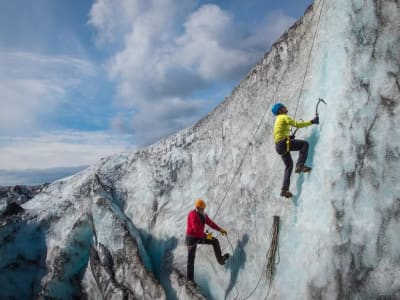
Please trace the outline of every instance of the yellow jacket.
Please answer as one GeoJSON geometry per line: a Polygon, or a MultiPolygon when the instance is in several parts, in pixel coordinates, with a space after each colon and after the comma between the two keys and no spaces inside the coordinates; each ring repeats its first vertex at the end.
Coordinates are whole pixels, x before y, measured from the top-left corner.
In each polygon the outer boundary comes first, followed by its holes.
{"type": "Polygon", "coordinates": [[[278,143],[280,140],[285,139],[290,136],[290,128],[293,127],[301,128],[306,127],[312,125],[311,121],[306,121],[300,122],[296,121],[285,114],[279,114],[276,118],[273,134],[275,143],[278,143]]]}

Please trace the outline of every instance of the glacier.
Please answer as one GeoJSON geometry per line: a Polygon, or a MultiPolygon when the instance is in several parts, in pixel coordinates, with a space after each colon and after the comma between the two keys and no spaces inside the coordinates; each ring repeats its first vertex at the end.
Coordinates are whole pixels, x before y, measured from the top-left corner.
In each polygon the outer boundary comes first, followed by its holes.
{"type": "Polygon", "coordinates": [[[105,158],[76,175],[59,180],[38,190],[33,197],[18,198],[13,210],[11,198],[2,197],[0,205],[0,299],[311,299],[400,299],[400,186],[397,181],[400,158],[400,107],[400,5],[398,0],[316,0],[299,20],[280,38],[234,90],[214,111],[194,125],[136,152],[122,153],[105,158]],[[292,200],[279,197],[284,166],[274,148],[272,133],[274,118],[269,109],[276,102],[284,102],[293,118],[312,119],[318,98],[324,98],[328,104],[319,106],[320,125],[299,130],[296,137],[308,140],[311,146],[307,163],[314,168],[310,174],[292,174],[292,200]],[[184,241],[187,214],[200,196],[208,203],[206,211],[213,220],[228,231],[228,237],[218,236],[223,251],[233,255],[225,266],[218,265],[209,246],[199,245],[195,265],[195,287],[185,281],[187,251],[184,241]],[[272,240],[270,235],[274,216],[280,216],[279,243],[275,270],[271,280],[265,276],[265,259],[272,240]]]}

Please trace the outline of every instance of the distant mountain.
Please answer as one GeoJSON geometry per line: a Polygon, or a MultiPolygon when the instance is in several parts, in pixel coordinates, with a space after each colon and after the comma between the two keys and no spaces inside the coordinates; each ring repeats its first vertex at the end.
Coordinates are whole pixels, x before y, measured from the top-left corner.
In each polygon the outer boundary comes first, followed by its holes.
{"type": "Polygon", "coordinates": [[[87,168],[87,166],[79,166],[75,167],[64,167],[56,168],[38,169],[16,170],[4,170],[0,169],[0,186],[26,185],[37,185],[45,183],[50,183],[56,180],[73,175],[87,168]]]}

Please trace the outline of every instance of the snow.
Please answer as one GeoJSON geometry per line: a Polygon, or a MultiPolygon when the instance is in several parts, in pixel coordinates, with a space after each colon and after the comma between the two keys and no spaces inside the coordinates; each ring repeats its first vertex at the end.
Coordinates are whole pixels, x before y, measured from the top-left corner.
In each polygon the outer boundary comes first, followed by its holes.
{"type": "Polygon", "coordinates": [[[123,153],[106,158],[78,174],[55,182],[34,198],[23,204],[24,213],[1,220],[0,237],[2,297],[32,298],[37,295],[67,299],[73,296],[89,298],[189,299],[263,299],[267,296],[278,299],[353,299],[400,298],[400,238],[400,207],[398,177],[400,154],[399,140],[400,64],[400,10],[397,3],[388,1],[325,0],[323,12],[314,44],[309,68],[302,84],[322,2],[320,0],[280,39],[226,100],[198,124],[137,152],[123,153]],[[318,97],[328,102],[319,106],[320,124],[299,130],[296,137],[310,141],[308,164],[314,168],[309,174],[292,174],[292,200],[279,197],[284,164],[275,152],[271,134],[274,118],[269,112],[273,103],[280,101],[288,106],[290,115],[307,120],[313,118],[318,97]],[[210,246],[199,244],[195,264],[195,280],[199,287],[190,287],[185,280],[187,251],[184,241],[187,215],[197,197],[206,200],[208,215],[229,232],[227,238],[215,232],[223,251],[234,255],[224,267],[218,264],[210,246]],[[270,234],[274,216],[280,216],[279,248],[276,267],[272,282],[265,277],[265,260],[271,241],[270,234]],[[32,291],[19,282],[18,277],[36,288],[32,291]]]}

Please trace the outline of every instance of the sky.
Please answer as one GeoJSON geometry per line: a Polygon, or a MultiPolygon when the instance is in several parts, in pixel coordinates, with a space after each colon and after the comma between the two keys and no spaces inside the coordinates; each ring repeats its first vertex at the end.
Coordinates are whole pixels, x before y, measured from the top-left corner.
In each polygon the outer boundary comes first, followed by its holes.
{"type": "Polygon", "coordinates": [[[150,144],[181,129],[191,126],[214,109],[261,59],[272,43],[302,15],[313,0],[279,1],[255,0],[208,1],[198,0],[39,0],[32,1],[15,0],[0,2],[0,133],[0,170],[17,171],[36,169],[73,167],[93,164],[102,157],[124,151],[131,151],[150,144]]]}

